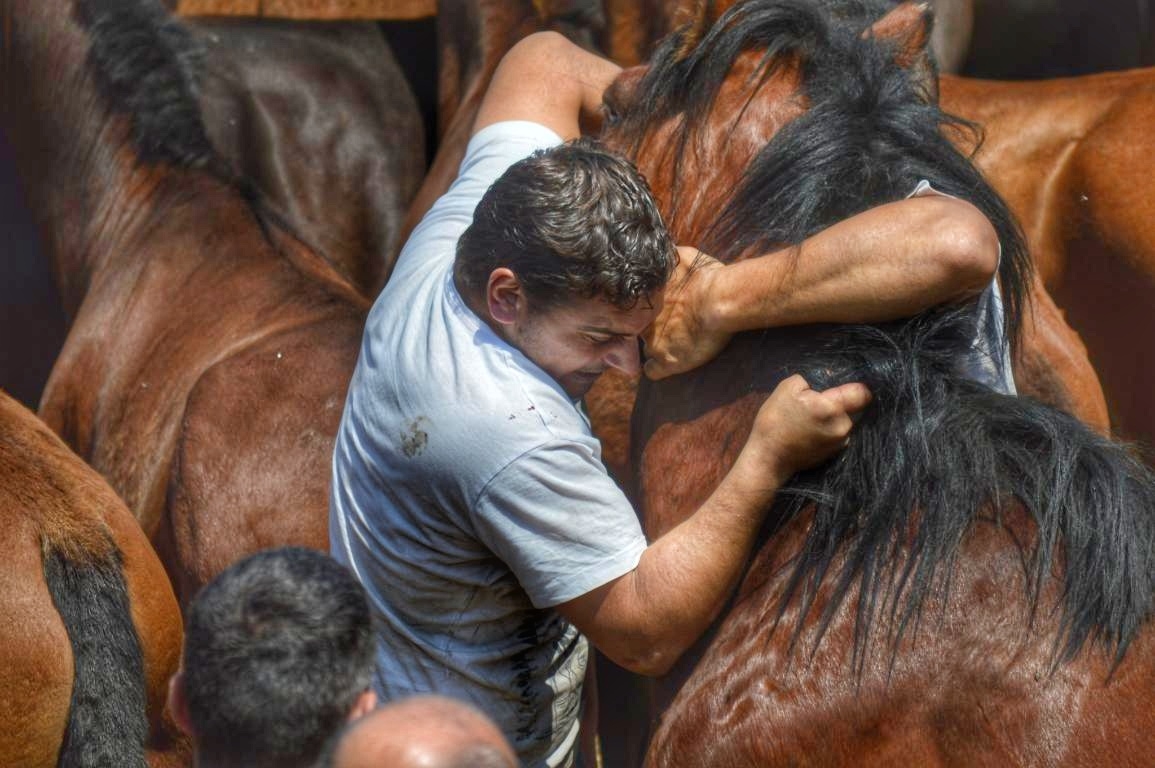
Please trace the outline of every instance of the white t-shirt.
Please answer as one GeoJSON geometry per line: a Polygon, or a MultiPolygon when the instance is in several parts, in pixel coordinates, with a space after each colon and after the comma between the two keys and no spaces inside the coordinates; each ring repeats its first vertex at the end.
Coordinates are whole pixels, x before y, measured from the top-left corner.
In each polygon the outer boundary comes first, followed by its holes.
{"type": "Polygon", "coordinates": [[[456,245],[483,193],[509,165],[538,149],[560,143],[558,135],[532,122],[505,122],[486,127],[470,140],[457,181],[427,214],[403,249],[392,277],[370,312],[358,363],[352,379],[334,453],[330,521],[331,553],[354,570],[370,594],[377,645],[376,691],[386,701],[418,692],[437,692],[469,700],[498,722],[527,766],[571,765],[587,654],[586,640],[551,607],[584,594],[634,569],[647,544],[630,503],[608,475],[600,459],[600,445],[583,414],[549,375],[503,340],[467,307],[451,281],[456,245]]]}
{"type": "MultiPolygon", "coordinates": [[[[969,377],[1001,393],[1015,395],[1017,391],[1014,380],[1008,340],[1006,336],[1002,295],[996,275],[992,282],[976,299],[977,328],[965,366],[969,377]]],[[[907,198],[930,194],[953,197],[935,189],[927,180],[921,180],[907,198]]],[[[999,246],[1001,259],[1001,242],[999,246]]]]}

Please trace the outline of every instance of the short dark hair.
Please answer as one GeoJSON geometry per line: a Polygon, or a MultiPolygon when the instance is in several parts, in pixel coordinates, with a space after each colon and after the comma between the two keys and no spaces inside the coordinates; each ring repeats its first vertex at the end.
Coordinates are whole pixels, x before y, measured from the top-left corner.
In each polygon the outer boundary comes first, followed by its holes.
{"type": "Polygon", "coordinates": [[[664,287],[676,264],[676,252],[646,181],[630,161],[584,137],[537,152],[513,164],[487,191],[476,208],[473,221],[458,242],[454,274],[463,292],[475,295],[484,290],[492,270],[505,266],[514,271],[534,309],[547,309],[580,298],[601,298],[619,308],[628,309],[664,287]]]}
{"type": "Polygon", "coordinates": [[[261,766],[311,766],[322,757],[326,744],[341,728],[358,697],[370,684],[374,660],[369,608],[363,587],[345,567],[321,552],[294,546],[260,552],[235,563],[202,589],[190,606],[185,639],[184,688],[200,758],[207,764],[261,766]]]}

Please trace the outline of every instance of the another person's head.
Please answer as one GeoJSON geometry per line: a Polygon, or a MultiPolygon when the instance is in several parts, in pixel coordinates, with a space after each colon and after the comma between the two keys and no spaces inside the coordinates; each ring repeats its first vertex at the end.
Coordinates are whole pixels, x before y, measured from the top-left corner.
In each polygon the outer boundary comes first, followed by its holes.
{"type": "Polygon", "coordinates": [[[635,373],[639,363],[638,336],[659,310],[662,291],[676,264],[676,251],[645,180],[630,162],[585,138],[538,152],[512,165],[491,187],[478,204],[472,223],[459,240],[455,265],[455,282],[468,303],[508,341],[553,377],[573,397],[580,397],[607,366],[635,373]]]}
{"type": "Polygon", "coordinates": [[[327,744],[348,720],[370,710],[377,701],[369,688],[374,662],[369,610],[364,590],[348,570],[323,553],[301,547],[263,551],[235,563],[202,589],[189,607],[182,667],[170,684],[170,705],[177,720],[193,738],[197,765],[206,768],[230,766],[294,768],[319,764],[327,744]]]}
{"type": "Polygon", "coordinates": [[[389,703],[353,723],[342,735],[333,753],[331,768],[517,768],[518,762],[514,751],[492,720],[470,705],[441,696],[421,695],[389,703]]]}

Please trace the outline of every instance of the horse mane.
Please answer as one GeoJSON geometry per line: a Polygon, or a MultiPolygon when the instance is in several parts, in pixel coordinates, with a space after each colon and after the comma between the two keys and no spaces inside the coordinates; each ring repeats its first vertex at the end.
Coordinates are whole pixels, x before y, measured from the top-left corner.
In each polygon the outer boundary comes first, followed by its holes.
{"type": "MultiPolygon", "coordinates": [[[[912,620],[917,624],[927,597],[948,581],[958,546],[972,526],[985,520],[1002,525],[1005,511],[1018,506],[1035,525],[1033,541],[1018,541],[1032,622],[1047,580],[1058,578],[1058,628],[1052,662],[1071,661],[1089,641],[1102,645],[1119,662],[1141,625],[1151,616],[1155,594],[1155,476],[1130,447],[1102,437],[1072,416],[1027,397],[1004,396],[971,379],[960,366],[957,350],[973,336],[973,320],[964,307],[931,311],[890,327],[843,326],[797,363],[797,371],[818,390],[853,381],[865,382],[874,395],[874,405],[863,414],[846,449],[830,463],[797,475],[778,495],[763,537],[770,537],[801,515],[812,514],[810,528],[779,605],[780,619],[793,597],[801,597],[803,618],[811,611],[820,584],[842,556],[829,602],[820,619],[819,639],[857,582],[859,593],[854,660],[861,671],[871,625],[880,615],[898,619],[892,638],[892,653],[912,620]]],[[[802,627],[800,619],[793,638],[798,641],[802,627]]]]}
{"type": "Polygon", "coordinates": [[[141,164],[166,164],[178,168],[205,172],[239,195],[253,215],[264,236],[277,251],[296,261],[294,248],[283,248],[274,233],[279,231],[320,254],[316,246],[306,242],[282,213],[270,205],[254,181],[236,172],[213,145],[207,131],[198,95],[206,52],[185,24],[158,0],[75,0],[76,17],[91,39],[87,65],[94,78],[98,92],[111,110],[129,120],[132,144],[141,164]]]}
{"type": "Polygon", "coordinates": [[[206,52],[185,24],[158,0],[74,0],[77,20],[89,36],[88,68],[94,78],[97,90],[112,112],[122,115],[129,121],[131,142],[141,164],[160,164],[207,173],[235,194],[252,215],[263,237],[277,253],[305,272],[313,272],[315,257],[333,267],[319,246],[307,241],[282,211],[272,205],[253,180],[237,172],[211,143],[198,96],[206,52]]]}
{"type": "Polygon", "coordinates": [[[183,168],[220,170],[218,158],[203,122],[197,92],[204,52],[186,27],[181,24],[158,2],[145,0],[75,0],[76,17],[90,37],[88,64],[100,93],[112,110],[126,116],[130,123],[133,144],[143,164],[166,163],[183,168]]]}
{"type": "Polygon", "coordinates": [[[1023,235],[1008,207],[970,161],[947,138],[953,132],[982,136],[976,125],[942,111],[915,72],[897,63],[892,45],[863,33],[889,3],[863,0],[755,0],[732,6],[689,52],[684,49],[686,35],[697,34],[690,25],[669,36],[660,46],[619,126],[635,155],[649,125],[676,118],[680,126],[675,137],[674,167],[693,145],[695,126],[706,123],[714,102],[737,57],[745,51],[764,51],[757,84],[752,84],[750,99],[756,98],[757,86],[795,62],[801,67],[803,93],[811,107],[775,135],[751,162],[713,227],[697,245],[724,262],[750,250],[763,251],[798,244],[811,235],[847,217],[883,203],[902,199],[924,178],[939,191],[971,202],[991,220],[1003,249],[999,269],[1008,338],[1016,346],[1032,268],[1023,235]]]}
{"type": "MultiPolygon", "coordinates": [[[[1073,417],[1032,400],[999,394],[969,378],[964,366],[978,323],[973,304],[929,311],[907,321],[876,325],[830,326],[821,332],[829,342],[785,362],[817,389],[861,380],[875,397],[853,432],[849,446],[831,462],[795,477],[779,494],[762,535],[768,538],[804,515],[813,515],[779,603],[779,622],[794,598],[802,600],[792,638],[796,646],[825,579],[831,578],[814,648],[857,587],[853,665],[863,671],[873,624],[882,617],[892,618],[891,654],[937,588],[949,586],[954,557],[970,526],[987,519],[1002,525],[1005,513],[1019,507],[1035,525],[1034,541],[1020,542],[1032,622],[1047,583],[1059,582],[1054,664],[1073,659],[1088,642],[1100,643],[1119,661],[1141,625],[1150,617],[1155,589],[1155,476],[1125,445],[1102,438],[1073,417]]],[[[1010,337],[1016,338],[1031,268],[1022,234],[1006,206],[969,160],[948,141],[949,132],[977,130],[967,121],[944,114],[912,73],[897,64],[889,43],[864,34],[880,4],[857,1],[752,0],[731,8],[688,54],[677,33],[664,42],[618,126],[635,155],[650,126],[675,119],[674,163],[693,146],[695,126],[709,120],[713,102],[739,53],[762,50],[761,83],[787,66],[798,66],[809,109],[777,133],[753,160],[700,246],[722,260],[793,244],[857,212],[907,196],[923,178],[943,192],[970,201],[991,220],[1003,245],[999,273],[1010,337]]],[[[756,354],[780,368],[789,330],[769,329],[756,354]]]]}

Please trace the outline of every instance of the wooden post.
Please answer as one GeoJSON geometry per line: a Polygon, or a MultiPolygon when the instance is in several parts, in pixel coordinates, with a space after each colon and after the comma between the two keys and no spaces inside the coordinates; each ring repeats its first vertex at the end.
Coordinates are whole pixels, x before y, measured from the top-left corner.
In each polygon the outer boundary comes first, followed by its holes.
{"type": "Polygon", "coordinates": [[[176,13],[187,16],[253,16],[324,20],[355,19],[406,20],[435,16],[436,12],[436,0],[179,0],[176,13]]]}

